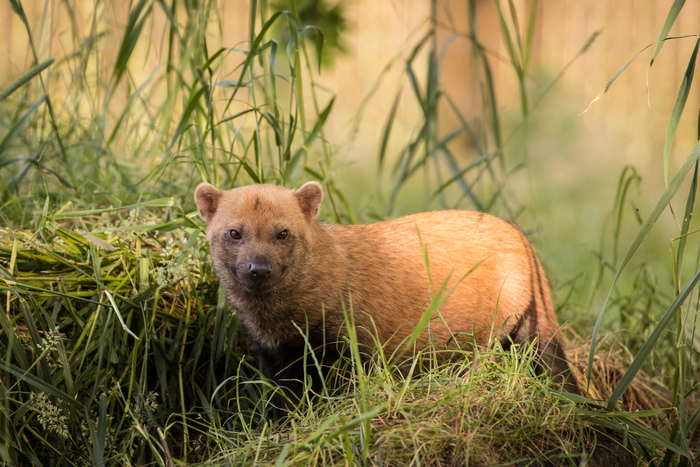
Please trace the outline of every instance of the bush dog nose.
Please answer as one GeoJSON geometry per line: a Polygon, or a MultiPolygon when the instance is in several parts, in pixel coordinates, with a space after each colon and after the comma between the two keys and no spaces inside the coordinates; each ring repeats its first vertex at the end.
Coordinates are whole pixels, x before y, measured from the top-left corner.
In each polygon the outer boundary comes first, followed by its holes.
{"type": "Polygon", "coordinates": [[[251,278],[258,281],[264,281],[270,278],[272,270],[271,265],[265,260],[256,258],[253,262],[249,263],[248,268],[248,272],[251,278]]]}

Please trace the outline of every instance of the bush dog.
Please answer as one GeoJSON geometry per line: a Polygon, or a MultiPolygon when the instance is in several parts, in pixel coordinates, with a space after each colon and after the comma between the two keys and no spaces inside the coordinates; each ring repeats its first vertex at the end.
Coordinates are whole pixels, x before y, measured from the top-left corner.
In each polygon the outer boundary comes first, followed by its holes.
{"type": "Polygon", "coordinates": [[[443,349],[459,345],[458,336],[469,336],[468,348],[487,345],[490,337],[498,338],[505,348],[534,340],[540,362],[537,371],[549,370],[555,381],[571,392],[579,392],[557,335],[558,327],[544,271],[528,239],[515,224],[484,213],[460,210],[428,212],[365,225],[340,225],[317,222],[323,196],[322,186],[312,181],[295,190],[272,185],[252,185],[221,191],[204,182],[195,189],[195,200],[201,218],[206,222],[212,260],[226,293],[251,343],[251,351],[262,362],[264,374],[298,397],[302,394],[304,369],[300,361],[309,342],[311,348],[319,349],[317,357],[325,367],[338,359],[337,345],[329,348],[328,343],[343,341],[347,312],[351,309],[359,344],[372,350],[377,338],[386,356],[407,356],[400,346],[422,349],[431,344],[443,349]],[[427,309],[433,313],[424,332],[413,333],[427,309]]]}

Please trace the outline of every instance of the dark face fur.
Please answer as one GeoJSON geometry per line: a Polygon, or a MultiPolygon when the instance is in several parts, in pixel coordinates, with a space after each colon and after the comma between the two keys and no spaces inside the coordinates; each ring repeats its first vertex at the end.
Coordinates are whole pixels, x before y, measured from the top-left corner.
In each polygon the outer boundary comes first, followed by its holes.
{"type": "Polygon", "coordinates": [[[201,216],[208,224],[207,234],[215,267],[226,288],[234,292],[233,301],[242,297],[236,296],[247,293],[255,296],[262,296],[277,289],[283,289],[294,280],[294,273],[289,267],[302,265],[309,247],[308,225],[317,215],[322,195],[320,185],[310,182],[297,191],[270,185],[254,185],[221,192],[209,184],[200,184],[195,193],[195,199],[201,216]]]}

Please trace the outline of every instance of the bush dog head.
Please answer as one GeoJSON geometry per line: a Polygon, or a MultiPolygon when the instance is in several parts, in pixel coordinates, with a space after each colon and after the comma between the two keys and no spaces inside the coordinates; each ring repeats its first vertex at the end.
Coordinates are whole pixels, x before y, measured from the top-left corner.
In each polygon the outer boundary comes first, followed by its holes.
{"type": "Polygon", "coordinates": [[[543,269],[524,233],[514,224],[483,213],[453,210],[423,213],[366,225],[325,224],[316,221],[324,194],[320,184],[311,181],[296,190],[270,185],[253,185],[222,191],[205,182],[196,188],[195,199],[201,217],[206,223],[213,264],[251,342],[251,349],[262,362],[265,373],[299,396],[303,371],[298,362],[304,351],[306,338],[313,347],[323,348],[318,357],[329,364],[339,355],[324,345],[344,335],[344,309],[353,308],[359,343],[371,348],[375,334],[387,355],[403,359],[406,342],[427,313],[431,313],[429,327],[410,343],[422,349],[432,343],[443,348],[460,345],[455,336],[469,336],[470,345],[486,345],[493,336],[506,347],[535,340],[542,366],[571,392],[579,391],[557,336],[558,326],[543,269]]]}
{"type": "Polygon", "coordinates": [[[195,198],[201,218],[208,224],[208,237],[215,266],[229,294],[245,293],[261,297],[278,287],[285,287],[294,282],[297,269],[303,269],[309,254],[309,224],[315,220],[319,212],[323,194],[321,186],[316,182],[309,182],[298,190],[294,191],[271,185],[250,186],[222,192],[209,184],[200,184],[195,191],[195,198]]]}

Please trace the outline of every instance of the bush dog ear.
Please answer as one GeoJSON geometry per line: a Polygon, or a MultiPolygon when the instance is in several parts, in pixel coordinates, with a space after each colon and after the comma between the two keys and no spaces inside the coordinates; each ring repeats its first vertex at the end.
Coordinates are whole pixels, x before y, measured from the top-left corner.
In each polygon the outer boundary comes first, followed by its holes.
{"type": "Polygon", "coordinates": [[[319,213],[322,200],[323,200],[323,191],[322,186],[317,182],[311,181],[306,183],[294,192],[307,221],[315,220],[319,213]]]}
{"type": "Polygon", "coordinates": [[[216,212],[220,198],[221,198],[222,192],[210,184],[206,183],[201,183],[196,188],[194,196],[195,202],[198,208],[200,218],[202,218],[208,225],[216,213],[216,212]]]}

